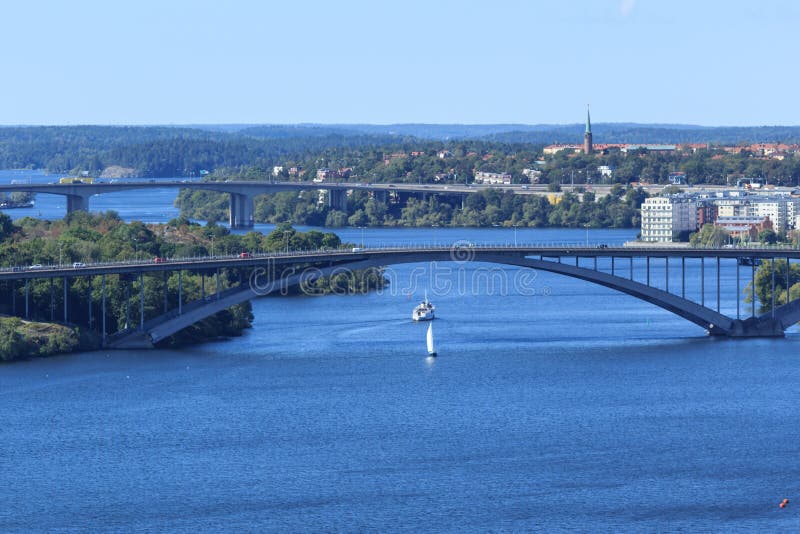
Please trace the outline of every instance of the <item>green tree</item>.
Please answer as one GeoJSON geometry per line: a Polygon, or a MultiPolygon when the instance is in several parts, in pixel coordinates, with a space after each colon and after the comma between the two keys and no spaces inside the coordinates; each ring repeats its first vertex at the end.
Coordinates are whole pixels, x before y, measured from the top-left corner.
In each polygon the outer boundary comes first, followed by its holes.
{"type": "Polygon", "coordinates": [[[728,242],[730,238],[730,234],[725,230],[712,224],[704,224],[700,231],[691,234],[689,238],[691,246],[696,247],[719,247],[728,242]]]}
{"type": "Polygon", "coordinates": [[[768,228],[758,232],[758,241],[764,244],[774,244],[778,242],[778,237],[775,231],[768,228]]]}

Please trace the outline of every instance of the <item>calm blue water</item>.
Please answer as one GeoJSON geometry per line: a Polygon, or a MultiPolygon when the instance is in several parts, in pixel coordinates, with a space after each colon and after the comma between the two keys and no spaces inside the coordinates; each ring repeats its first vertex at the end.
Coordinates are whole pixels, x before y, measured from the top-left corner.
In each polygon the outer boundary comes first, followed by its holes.
{"type": "MultiPolygon", "coordinates": [[[[476,264],[418,264],[392,267],[388,290],[363,296],[265,298],[254,302],[255,324],[243,337],[175,351],[83,353],[0,366],[0,530],[277,531],[484,531],[572,530],[589,531],[797,531],[800,500],[800,428],[794,419],[800,398],[800,367],[793,362],[800,340],[796,332],[780,340],[719,340],[706,337],[702,329],[657,308],[611,290],[541,272],[522,278],[518,269],[476,264]],[[424,325],[411,322],[410,311],[426,289],[438,308],[434,326],[440,357],[425,358],[424,325]],[[786,510],[777,508],[782,498],[793,500],[786,510]]],[[[479,242],[510,242],[513,230],[365,230],[365,244],[464,239],[479,242]]],[[[585,230],[518,230],[518,241],[583,241],[585,230]]],[[[633,238],[635,231],[590,231],[590,239],[614,244],[633,238]]],[[[694,277],[686,291],[699,297],[699,266],[689,265],[694,277]]],[[[361,229],[341,231],[346,240],[360,242],[361,229]]],[[[735,314],[736,297],[725,297],[721,306],[735,314]]],[[[723,265],[724,280],[735,283],[735,268],[723,265]]],[[[707,300],[713,292],[712,268],[707,265],[707,300]]]]}

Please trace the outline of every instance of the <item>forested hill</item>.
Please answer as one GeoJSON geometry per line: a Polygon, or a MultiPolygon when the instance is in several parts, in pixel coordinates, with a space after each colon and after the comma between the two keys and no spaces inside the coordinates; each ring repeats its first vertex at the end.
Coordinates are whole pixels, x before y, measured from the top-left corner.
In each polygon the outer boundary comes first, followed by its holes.
{"type": "MultiPolygon", "coordinates": [[[[256,166],[267,168],[293,160],[301,161],[326,150],[339,148],[380,147],[387,150],[419,150],[413,146],[426,143],[439,143],[440,148],[448,148],[451,142],[474,140],[506,146],[523,143],[540,146],[551,143],[581,143],[583,135],[583,124],[563,125],[442,125],[420,124],[370,125],[302,125],[240,125],[176,127],[164,126],[28,126],[0,127],[0,168],[38,168],[56,172],[88,171],[95,174],[110,166],[126,167],[143,177],[158,177],[196,175],[202,170],[256,166]]],[[[789,126],[737,127],[703,127],[687,125],[599,124],[593,125],[594,143],[705,143],[726,144],[764,142],[800,143],[800,127],[789,126]]]]}
{"type": "MultiPolygon", "coordinates": [[[[476,125],[442,124],[405,124],[371,125],[357,124],[323,125],[313,124],[252,126],[238,130],[240,134],[263,138],[317,137],[328,135],[360,135],[406,137],[433,140],[479,139],[509,143],[549,144],[554,143],[581,143],[585,125],[576,123],[567,125],[550,125],[498,124],[476,125]]],[[[598,143],[701,143],[724,144],[769,142],[800,143],[800,126],[720,127],[711,127],[676,124],[598,123],[592,125],[594,141],[598,143]]]]}
{"type": "Polygon", "coordinates": [[[328,131],[315,136],[308,133],[261,138],[236,131],[224,131],[199,128],[152,126],[137,127],[121,126],[35,126],[31,127],[0,127],[0,168],[39,168],[55,172],[86,171],[97,173],[110,166],[117,165],[134,169],[138,175],[148,177],[195,175],[202,170],[253,165],[268,166],[288,158],[301,158],[327,149],[396,144],[403,141],[401,137],[385,135],[373,135],[354,132],[347,134],[328,131]]]}
{"type": "MultiPolygon", "coordinates": [[[[793,144],[800,143],[800,126],[723,127],[711,127],[662,125],[658,126],[631,124],[601,124],[592,124],[593,142],[600,143],[682,144],[687,143],[707,143],[725,145],[768,142],[793,144]]],[[[537,130],[523,130],[500,132],[484,136],[484,139],[499,142],[542,144],[559,143],[581,143],[585,126],[581,124],[562,126],[554,126],[549,129],[537,130]]]]}

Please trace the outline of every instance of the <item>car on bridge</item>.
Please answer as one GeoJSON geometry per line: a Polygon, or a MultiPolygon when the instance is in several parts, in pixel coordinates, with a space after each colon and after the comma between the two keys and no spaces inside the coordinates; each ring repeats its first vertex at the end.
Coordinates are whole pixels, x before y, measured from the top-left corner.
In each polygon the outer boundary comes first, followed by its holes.
{"type": "Polygon", "coordinates": [[[81,268],[86,267],[86,264],[82,262],[74,262],[72,265],[73,268],[81,268]]]}
{"type": "Polygon", "coordinates": [[[249,252],[241,252],[238,256],[239,258],[244,259],[248,258],[252,258],[252,254],[249,252]]]}
{"type": "Polygon", "coordinates": [[[163,257],[154,257],[153,260],[154,263],[166,263],[167,261],[167,259],[163,257]]]}
{"type": "Polygon", "coordinates": [[[43,267],[43,265],[38,263],[29,266],[28,269],[32,270],[36,270],[44,268],[43,267]]]}

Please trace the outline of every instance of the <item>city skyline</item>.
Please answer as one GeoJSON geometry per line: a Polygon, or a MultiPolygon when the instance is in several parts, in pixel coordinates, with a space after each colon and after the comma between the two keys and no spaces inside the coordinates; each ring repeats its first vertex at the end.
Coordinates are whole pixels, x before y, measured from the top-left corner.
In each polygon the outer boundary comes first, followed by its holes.
{"type": "Polygon", "coordinates": [[[0,45],[14,52],[2,58],[8,81],[0,90],[0,125],[55,124],[397,124],[571,124],[581,122],[580,109],[589,103],[595,123],[679,124],[713,126],[800,125],[800,113],[792,104],[799,75],[787,66],[800,6],[785,0],[775,0],[758,5],[742,1],[693,3],[632,0],[579,1],[567,4],[502,0],[491,5],[446,1],[430,5],[418,0],[375,4],[359,0],[270,5],[244,0],[219,5],[211,1],[127,2],[111,5],[95,0],[80,0],[68,4],[46,1],[4,5],[4,19],[11,22],[0,36],[0,45]]]}

